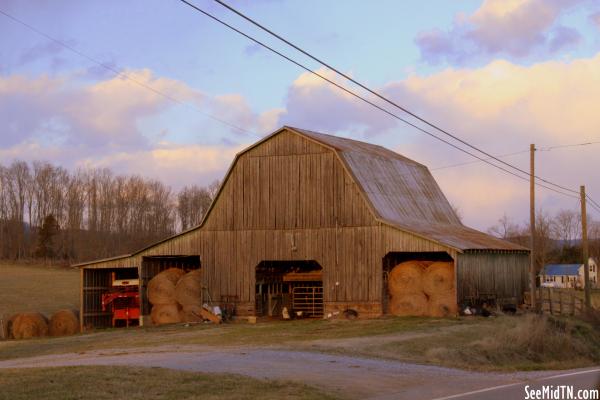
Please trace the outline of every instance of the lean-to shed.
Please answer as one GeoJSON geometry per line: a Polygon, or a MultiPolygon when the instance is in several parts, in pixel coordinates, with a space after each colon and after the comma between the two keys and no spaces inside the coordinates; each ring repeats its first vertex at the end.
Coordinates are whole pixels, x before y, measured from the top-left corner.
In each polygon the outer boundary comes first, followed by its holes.
{"type": "Polygon", "coordinates": [[[426,166],[380,146],[291,127],[283,127],[239,153],[234,160],[213,203],[199,226],[128,255],[79,264],[82,271],[82,321],[84,325],[98,326],[97,292],[102,271],[117,271],[125,267],[138,272],[142,293],[149,277],[146,272],[150,266],[162,262],[167,266],[182,260],[194,259],[202,271],[203,282],[214,301],[224,298],[235,299],[238,315],[275,315],[285,303],[312,316],[353,309],[363,316],[376,316],[386,312],[387,296],[385,278],[390,268],[404,260],[444,260],[454,262],[457,303],[465,302],[481,297],[520,301],[526,288],[529,253],[527,249],[464,226],[460,221],[426,166]]]}

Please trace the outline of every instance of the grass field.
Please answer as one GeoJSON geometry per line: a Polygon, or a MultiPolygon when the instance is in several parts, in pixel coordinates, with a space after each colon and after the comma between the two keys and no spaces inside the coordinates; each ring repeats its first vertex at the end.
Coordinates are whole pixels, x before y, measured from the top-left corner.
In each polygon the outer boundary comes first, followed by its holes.
{"type": "MultiPolygon", "coordinates": [[[[218,326],[207,324],[110,329],[67,337],[34,339],[25,341],[0,341],[0,360],[43,355],[82,352],[107,349],[148,348],[177,345],[203,345],[219,347],[256,346],[271,346],[381,358],[478,370],[552,369],[597,365],[600,361],[600,336],[597,326],[576,319],[537,317],[531,315],[518,317],[502,316],[488,319],[471,317],[439,319],[431,318],[402,318],[388,317],[369,320],[318,320],[263,322],[257,324],[239,323],[225,324],[218,326]]],[[[39,311],[48,314],[61,308],[76,308],[79,296],[79,275],[77,270],[49,267],[0,264],[0,314],[10,314],[22,311],[39,311]]]]}
{"type": "Polygon", "coordinates": [[[2,370],[0,376],[1,398],[16,400],[51,398],[56,399],[105,399],[109,400],[120,399],[136,400],[151,399],[202,399],[209,400],[232,399],[251,399],[260,398],[265,400],[286,399],[300,400],[323,399],[335,399],[332,395],[312,387],[296,383],[260,380],[234,375],[193,373],[156,368],[114,367],[69,367],[2,370]]]}
{"type": "Polygon", "coordinates": [[[1,295],[0,308],[0,316],[8,316],[20,312],[40,312],[48,316],[59,309],[66,308],[79,309],[79,271],[74,269],[34,265],[17,265],[5,263],[0,263],[0,291],[1,295]]]}

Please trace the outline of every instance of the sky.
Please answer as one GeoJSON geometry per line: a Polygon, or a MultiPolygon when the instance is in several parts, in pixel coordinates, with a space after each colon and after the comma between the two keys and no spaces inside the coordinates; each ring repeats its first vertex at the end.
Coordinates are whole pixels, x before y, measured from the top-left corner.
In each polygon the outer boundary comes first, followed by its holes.
{"type": "MultiPolygon", "coordinates": [[[[108,167],[120,174],[136,174],[161,180],[176,189],[192,184],[204,185],[223,177],[235,153],[285,124],[379,144],[428,166],[451,203],[458,208],[465,224],[485,231],[505,214],[518,223],[528,219],[529,184],[483,163],[466,155],[365,104],[175,0],[83,1],[67,0],[0,0],[0,163],[7,165],[13,160],[44,160],[71,170],[81,167],[108,167]]],[[[403,1],[231,0],[230,4],[261,23],[406,108],[489,153],[508,156],[503,159],[527,171],[529,167],[528,145],[535,142],[537,175],[575,190],[585,184],[589,194],[600,203],[600,143],[583,146],[551,147],[600,141],[600,2],[592,0],[435,0],[403,1]]],[[[191,0],[196,5],[346,87],[359,90],[310,59],[279,42],[211,0],[191,0]]],[[[578,200],[538,187],[536,207],[551,214],[560,209],[579,209],[578,200]]]]}

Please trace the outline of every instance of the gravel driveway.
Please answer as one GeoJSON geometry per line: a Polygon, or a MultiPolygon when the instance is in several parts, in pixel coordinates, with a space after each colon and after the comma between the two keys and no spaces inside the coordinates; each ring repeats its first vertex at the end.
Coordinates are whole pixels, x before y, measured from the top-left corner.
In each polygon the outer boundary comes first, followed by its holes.
{"type": "Polygon", "coordinates": [[[447,368],[406,363],[402,362],[334,355],[305,351],[281,350],[270,348],[242,347],[226,349],[202,346],[164,346],[149,349],[144,348],[96,351],[0,361],[0,368],[18,368],[89,365],[119,365],[149,367],[161,367],[189,371],[239,374],[262,379],[280,379],[300,382],[326,389],[353,398],[388,399],[432,399],[502,385],[532,381],[558,374],[557,371],[507,373],[479,373],[447,368]]]}

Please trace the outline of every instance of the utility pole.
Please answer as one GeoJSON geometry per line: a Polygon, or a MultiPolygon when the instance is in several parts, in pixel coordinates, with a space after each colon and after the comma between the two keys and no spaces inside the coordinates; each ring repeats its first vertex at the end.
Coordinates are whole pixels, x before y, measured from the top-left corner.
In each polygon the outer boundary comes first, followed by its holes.
{"type": "Polygon", "coordinates": [[[535,236],[536,232],[535,225],[535,149],[535,145],[531,143],[530,148],[530,272],[530,281],[531,305],[532,309],[537,311],[536,286],[536,274],[535,259],[536,255],[535,248],[535,236]]]}
{"type": "Polygon", "coordinates": [[[587,223],[586,200],[585,186],[580,186],[581,205],[582,239],[583,267],[584,269],[584,279],[585,301],[586,307],[590,308],[591,304],[591,299],[589,275],[589,252],[587,232],[587,223]]]}

